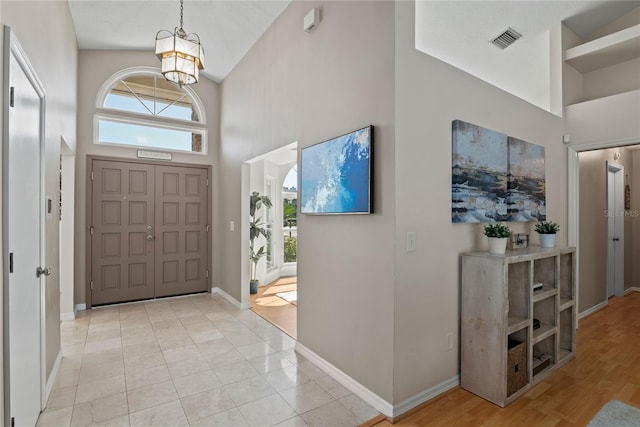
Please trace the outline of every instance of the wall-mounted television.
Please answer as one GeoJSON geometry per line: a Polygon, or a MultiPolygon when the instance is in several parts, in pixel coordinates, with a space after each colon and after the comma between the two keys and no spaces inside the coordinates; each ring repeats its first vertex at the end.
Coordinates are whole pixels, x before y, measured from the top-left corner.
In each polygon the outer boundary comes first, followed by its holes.
{"type": "Polygon", "coordinates": [[[372,205],[373,126],[368,126],[338,137],[301,149],[301,166],[300,211],[304,214],[369,214],[373,212],[372,205]]]}

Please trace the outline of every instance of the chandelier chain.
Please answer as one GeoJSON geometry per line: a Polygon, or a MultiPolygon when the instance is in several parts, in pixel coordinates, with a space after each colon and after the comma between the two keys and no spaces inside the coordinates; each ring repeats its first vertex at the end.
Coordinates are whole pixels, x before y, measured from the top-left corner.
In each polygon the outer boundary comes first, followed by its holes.
{"type": "Polygon", "coordinates": [[[183,0],[180,0],[180,29],[183,29],[183,0]]]}

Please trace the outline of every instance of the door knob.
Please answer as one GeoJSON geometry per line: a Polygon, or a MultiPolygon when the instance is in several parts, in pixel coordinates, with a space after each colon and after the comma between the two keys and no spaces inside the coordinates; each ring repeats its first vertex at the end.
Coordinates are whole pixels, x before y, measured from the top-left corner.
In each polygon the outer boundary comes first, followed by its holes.
{"type": "Polygon", "coordinates": [[[47,267],[43,268],[41,267],[37,267],[36,271],[36,275],[38,278],[43,275],[45,276],[49,276],[51,273],[51,269],[47,267]]]}
{"type": "Polygon", "coordinates": [[[147,235],[146,238],[149,242],[150,241],[154,240],[154,236],[152,235],[147,235]]]}

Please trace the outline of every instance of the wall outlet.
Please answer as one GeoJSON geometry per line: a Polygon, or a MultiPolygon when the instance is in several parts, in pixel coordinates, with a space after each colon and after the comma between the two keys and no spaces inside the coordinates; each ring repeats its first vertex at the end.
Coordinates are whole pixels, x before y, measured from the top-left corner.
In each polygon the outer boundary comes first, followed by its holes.
{"type": "Polygon", "coordinates": [[[407,232],[406,237],[406,252],[415,252],[416,242],[416,233],[414,232],[407,232]]]}
{"type": "Polygon", "coordinates": [[[453,333],[449,332],[451,333],[447,333],[446,338],[447,336],[447,351],[452,351],[454,346],[453,337],[453,333]]]}

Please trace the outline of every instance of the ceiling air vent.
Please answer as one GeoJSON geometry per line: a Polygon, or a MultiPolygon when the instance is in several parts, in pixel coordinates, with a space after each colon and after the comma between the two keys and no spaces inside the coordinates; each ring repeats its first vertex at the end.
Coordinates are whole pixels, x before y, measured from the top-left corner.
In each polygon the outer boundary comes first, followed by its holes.
{"type": "Polygon", "coordinates": [[[522,37],[522,35],[510,27],[506,31],[494,38],[492,41],[493,44],[501,49],[504,49],[509,46],[522,37]]]}

